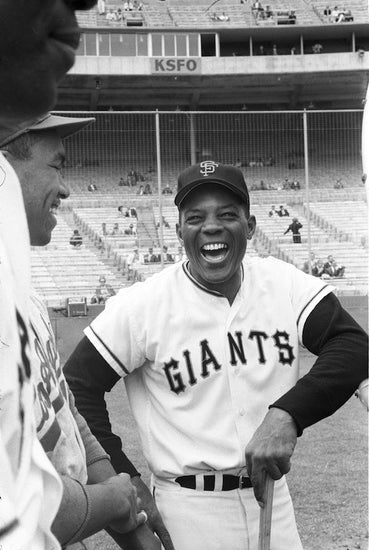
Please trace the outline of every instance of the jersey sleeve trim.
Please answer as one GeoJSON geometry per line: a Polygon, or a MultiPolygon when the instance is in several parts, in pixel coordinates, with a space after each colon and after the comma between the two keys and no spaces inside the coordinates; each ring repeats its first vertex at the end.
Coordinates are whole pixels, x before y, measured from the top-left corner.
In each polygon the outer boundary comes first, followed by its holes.
{"type": "Polygon", "coordinates": [[[303,328],[307,318],[315,307],[326,295],[335,290],[335,288],[331,285],[326,284],[320,289],[318,291],[305,305],[298,316],[297,320],[297,324],[300,342],[302,343],[303,328]]]}
{"type": "Polygon", "coordinates": [[[123,372],[125,374],[129,374],[129,371],[127,369],[119,359],[106,345],[90,325],[84,331],[86,336],[94,346],[97,350],[108,363],[115,372],[121,377],[123,372]]]}

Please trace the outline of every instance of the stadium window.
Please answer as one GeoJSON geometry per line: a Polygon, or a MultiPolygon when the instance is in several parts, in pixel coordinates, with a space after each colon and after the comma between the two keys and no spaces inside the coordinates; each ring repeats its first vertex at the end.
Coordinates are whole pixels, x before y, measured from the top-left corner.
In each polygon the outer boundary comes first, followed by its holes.
{"type": "Polygon", "coordinates": [[[76,52],[76,55],[79,55],[84,56],[86,52],[85,43],[85,34],[83,33],[81,33],[80,38],[79,45],[76,52]]]}
{"type": "Polygon", "coordinates": [[[96,56],[97,54],[96,33],[86,33],[85,36],[85,47],[86,55],[91,56],[96,56]]]}
{"type": "Polygon", "coordinates": [[[109,56],[110,54],[110,35],[107,33],[99,33],[98,36],[99,52],[99,56],[109,56]]]}
{"type": "Polygon", "coordinates": [[[148,54],[148,42],[147,35],[145,34],[138,34],[137,36],[136,34],[137,50],[137,55],[140,56],[147,56],[148,54]]]}
{"type": "Polygon", "coordinates": [[[189,34],[188,37],[188,55],[191,56],[199,56],[199,35],[197,34],[189,34]]]}
{"type": "Polygon", "coordinates": [[[118,34],[111,34],[111,56],[136,56],[136,34],[128,34],[124,35],[118,34]]]}
{"type": "Polygon", "coordinates": [[[152,55],[155,56],[161,57],[162,55],[162,34],[156,33],[152,35],[152,55]]]}
{"type": "Polygon", "coordinates": [[[177,35],[176,36],[176,55],[179,56],[183,57],[188,55],[187,52],[187,36],[184,34],[179,34],[177,35]]]}
{"type": "Polygon", "coordinates": [[[175,48],[175,35],[173,34],[164,34],[164,56],[171,56],[171,57],[176,55],[175,48]]]}
{"type": "Polygon", "coordinates": [[[209,56],[211,57],[216,56],[216,34],[205,33],[201,35],[201,56],[204,57],[209,56]]]}

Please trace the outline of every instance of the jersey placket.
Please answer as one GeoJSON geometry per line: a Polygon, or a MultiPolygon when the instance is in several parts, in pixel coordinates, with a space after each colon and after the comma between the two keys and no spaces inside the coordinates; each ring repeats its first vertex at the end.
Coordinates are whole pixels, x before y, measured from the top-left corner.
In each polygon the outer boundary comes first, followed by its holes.
{"type": "Polygon", "coordinates": [[[232,324],[236,318],[243,303],[242,292],[239,292],[236,297],[229,311],[224,327],[224,333],[223,337],[224,345],[224,363],[226,367],[227,376],[229,388],[229,396],[234,417],[234,422],[238,436],[239,457],[240,465],[244,465],[245,461],[242,433],[245,434],[245,427],[247,423],[247,419],[246,410],[244,405],[245,399],[245,389],[242,383],[240,383],[240,377],[243,368],[246,368],[246,365],[242,365],[238,359],[236,366],[231,364],[229,336],[230,329],[232,324]]]}

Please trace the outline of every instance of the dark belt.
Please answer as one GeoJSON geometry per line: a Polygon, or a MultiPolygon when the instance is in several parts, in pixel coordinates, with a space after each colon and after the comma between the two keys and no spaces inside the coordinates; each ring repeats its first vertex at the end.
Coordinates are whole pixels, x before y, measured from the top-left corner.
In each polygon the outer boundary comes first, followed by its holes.
{"type": "MultiPolygon", "coordinates": [[[[252,486],[251,481],[249,477],[238,476],[223,474],[222,477],[222,486],[221,491],[228,491],[238,489],[251,488],[252,486]]],[[[189,475],[187,476],[181,476],[176,478],[175,481],[182,487],[190,489],[196,489],[196,475],[189,475]]],[[[204,480],[203,489],[205,491],[215,491],[215,482],[216,476],[210,474],[203,476],[204,480]]]]}

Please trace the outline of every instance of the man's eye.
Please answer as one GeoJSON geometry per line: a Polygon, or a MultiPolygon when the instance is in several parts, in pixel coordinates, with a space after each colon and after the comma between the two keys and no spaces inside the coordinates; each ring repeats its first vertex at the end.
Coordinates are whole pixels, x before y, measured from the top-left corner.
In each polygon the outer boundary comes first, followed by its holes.
{"type": "Polygon", "coordinates": [[[227,218],[234,218],[238,215],[236,213],[231,211],[227,211],[222,213],[222,217],[227,218]]]}
{"type": "Polygon", "coordinates": [[[186,219],[187,223],[196,223],[201,219],[200,216],[194,215],[190,216],[186,219]]]}

